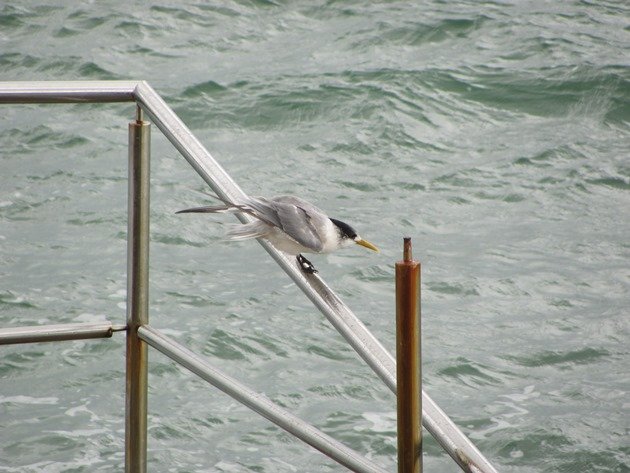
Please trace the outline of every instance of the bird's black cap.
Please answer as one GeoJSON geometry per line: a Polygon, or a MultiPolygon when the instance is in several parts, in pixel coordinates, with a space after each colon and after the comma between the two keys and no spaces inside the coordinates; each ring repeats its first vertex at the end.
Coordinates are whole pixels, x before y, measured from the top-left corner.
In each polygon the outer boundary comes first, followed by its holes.
{"type": "Polygon", "coordinates": [[[341,234],[346,237],[350,239],[353,239],[357,237],[357,232],[349,225],[341,221],[331,218],[330,220],[332,221],[335,226],[339,229],[341,234]]]}

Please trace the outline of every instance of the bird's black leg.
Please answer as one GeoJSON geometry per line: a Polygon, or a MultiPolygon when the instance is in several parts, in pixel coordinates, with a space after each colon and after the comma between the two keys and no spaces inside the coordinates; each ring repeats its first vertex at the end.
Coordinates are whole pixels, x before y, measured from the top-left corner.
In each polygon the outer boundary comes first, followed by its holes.
{"type": "Polygon", "coordinates": [[[297,254],[297,261],[299,265],[304,272],[308,274],[313,274],[319,272],[315,269],[314,265],[301,254],[297,254]]]}

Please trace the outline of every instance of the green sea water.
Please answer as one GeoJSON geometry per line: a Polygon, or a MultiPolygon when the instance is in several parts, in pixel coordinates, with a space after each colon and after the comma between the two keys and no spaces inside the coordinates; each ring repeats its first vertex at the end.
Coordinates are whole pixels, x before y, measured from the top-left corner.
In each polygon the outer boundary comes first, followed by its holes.
{"type": "MultiPolygon", "coordinates": [[[[389,350],[395,351],[393,264],[401,257],[403,236],[413,237],[414,256],[422,262],[423,366],[425,389],[501,472],[630,472],[630,7],[617,1],[291,2],[23,2],[0,3],[0,81],[147,79],[245,192],[256,195],[298,194],[351,225],[382,249],[379,255],[357,248],[311,259],[322,275],[389,350]]],[[[152,143],[150,320],[153,324],[212,363],[390,471],[396,471],[395,398],[256,243],[223,241],[230,216],[174,215],[176,210],[210,202],[208,187],[154,127],[152,143]]],[[[127,123],[135,117],[133,104],[1,105],[0,109],[0,323],[2,327],[125,319],[127,190],[127,123]]],[[[0,351],[0,472],[120,472],[124,461],[124,335],[112,339],[3,347],[0,351]]],[[[343,469],[152,350],[149,383],[149,472],[331,472],[343,469]]],[[[427,434],[424,445],[425,472],[457,472],[456,465],[427,434]]]]}

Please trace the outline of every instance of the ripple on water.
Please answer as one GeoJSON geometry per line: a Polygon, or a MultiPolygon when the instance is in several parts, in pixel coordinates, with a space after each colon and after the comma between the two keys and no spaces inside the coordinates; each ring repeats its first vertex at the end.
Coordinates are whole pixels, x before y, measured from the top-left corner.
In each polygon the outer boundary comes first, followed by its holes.
{"type": "Polygon", "coordinates": [[[437,281],[435,282],[426,282],[424,284],[428,290],[437,294],[447,296],[478,296],[479,292],[472,282],[461,283],[452,281],[449,282],[445,281],[437,281]]]}
{"type": "Polygon", "coordinates": [[[454,378],[469,386],[500,385],[506,381],[506,374],[496,372],[492,367],[479,364],[460,357],[452,365],[437,371],[437,375],[449,378],[454,378]]]}
{"type": "Polygon", "coordinates": [[[571,365],[579,365],[595,363],[599,362],[611,356],[610,352],[604,349],[600,349],[589,347],[577,350],[561,351],[553,351],[547,350],[526,356],[508,356],[507,358],[522,366],[531,367],[556,366],[560,369],[571,369],[571,365]]]}
{"type": "Polygon", "coordinates": [[[12,310],[16,308],[29,309],[38,309],[39,307],[34,303],[28,300],[27,300],[26,296],[16,294],[10,291],[0,292],[0,310],[12,310]]]}
{"type": "Polygon", "coordinates": [[[255,347],[250,343],[248,343],[238,334],[219,329],[214,329],[209,335],[204,347],[203,352],[214,356],[220,359],[231,360],[247,360],[253,355],[263,356],[263,352],[255,347]]]}

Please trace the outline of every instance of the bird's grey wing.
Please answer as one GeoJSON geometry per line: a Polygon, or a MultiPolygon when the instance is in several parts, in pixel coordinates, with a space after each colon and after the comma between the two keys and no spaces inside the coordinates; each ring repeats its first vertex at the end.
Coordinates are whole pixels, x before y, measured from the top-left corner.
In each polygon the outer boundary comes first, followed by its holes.
{"type": "Polygon", "coordinates": [[[321,228],[328,223],[328,218],[323,212],[313,205],[296,197],[286,196],[283,198],[277,198],[273,200],[282,230],[302,245],[316,252],[320,252],[323,248],[323,242],[317,228],[321,228]]]}
{"type": "Polygon", "coordinates": [[[253,216],[270,225],[280,229],[300,244],[316,252],[320,252],[324,246],[317,229],[327,223],[328,217],[319,209],[308,202],[293,196],[281,196],[270,199],[259,197],[251,197],[243,204],[253,216]]]}
{"type": "Polygon", "coordinates": [[[243,205],[243,207],[247,208],[250,214],[260,220],[274,227],[281,228],[281,222],[274,204],[272,200],[261,197],[250,197],[243,205]]]}

